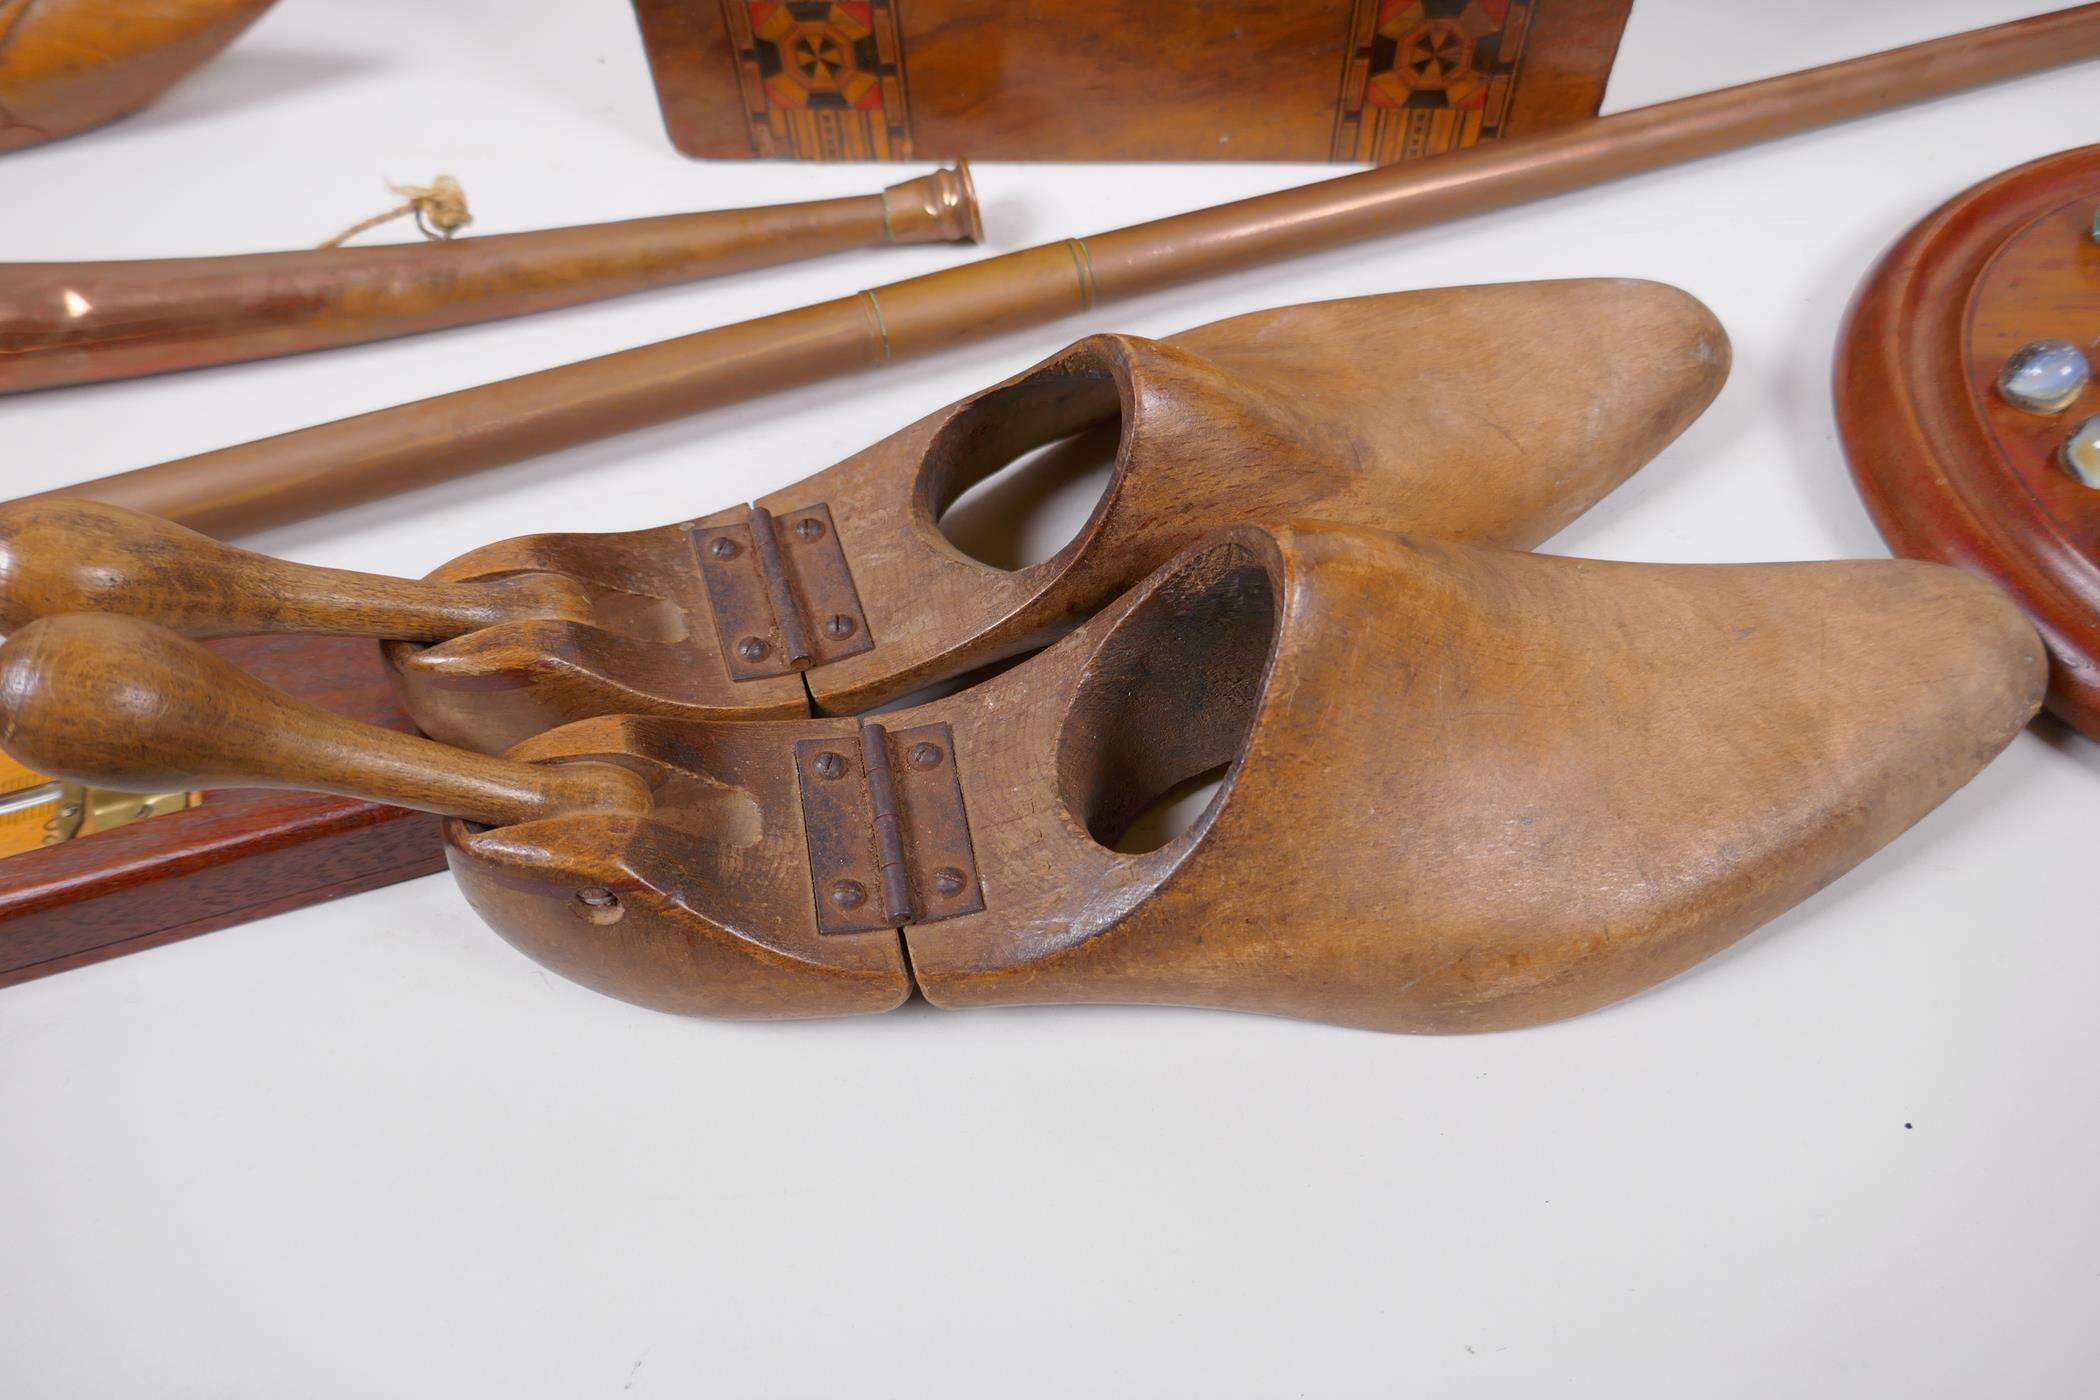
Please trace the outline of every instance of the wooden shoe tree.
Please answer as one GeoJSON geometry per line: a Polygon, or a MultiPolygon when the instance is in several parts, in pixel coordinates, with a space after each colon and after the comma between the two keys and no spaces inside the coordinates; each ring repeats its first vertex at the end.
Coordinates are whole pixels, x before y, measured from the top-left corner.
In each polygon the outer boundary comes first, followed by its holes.
{"type": "Polygon", "coordinates": [[[667,1011],[724,1016],[802,1016],[885,1010],[917,990],[937,1005],[1143,1001],[1234,1008],[1396,1031],[1478,1031],[1546,1022],[1609,1004],[1693,966],[1841,875],[1907,828],[1987,763],[2039,705],[2047,672],[2037,634],[1994,588],[1943,566],[1891,561],[1717,566],[1596,563],[1308,524],[1232,529],[1199,542],[1042,654],[963,691],[875,720],[706,721],[663,716],[604,716],[549,731],[494,759],[329,717],[217,667],[203,650],[129,618],[80,614],[33,623],[0,647],[0,748],[39,770],[103,784],[313,786],[447,813],[448,858],[470,902],[506,939],[550,968],[610,994],[667,1011]],[[1133,819],[1161,792],[1218,769],[1223,781],[1193,825],[1148,851],[1116,849],[1133,819]]]}

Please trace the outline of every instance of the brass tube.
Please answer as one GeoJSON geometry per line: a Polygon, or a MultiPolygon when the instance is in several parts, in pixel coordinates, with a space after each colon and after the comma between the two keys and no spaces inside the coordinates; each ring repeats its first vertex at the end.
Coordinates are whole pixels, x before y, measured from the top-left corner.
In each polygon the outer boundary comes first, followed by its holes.
{"type": "Polygon", "coordinates": [[[1923,99],[2100,55],[2100,3],[2075,8],[1618,114],[1540,136],[1508,140],[1410,164],[1395,165],[997,257],[843,298],[76,485],[58,491],[160,514],[211,534],[255,531],[743,399],[938,350],[1199,278],[1544,197],[1923,99]]]}
{"type": "Polygon", "coordinates": [[[207,366],[354,344],[508,317],[867,246],[982,239],[967,168],[936,172],[875,194],[773,206],[669,215],[540,231],[416,243],[199,258],[98,262],[0,264],[0,394],[207,366]]]}

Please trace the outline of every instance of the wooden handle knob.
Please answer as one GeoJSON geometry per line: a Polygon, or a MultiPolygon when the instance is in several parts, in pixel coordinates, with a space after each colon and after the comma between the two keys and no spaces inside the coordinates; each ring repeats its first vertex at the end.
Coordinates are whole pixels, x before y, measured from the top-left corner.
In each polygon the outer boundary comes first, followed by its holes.
{"type": "Polygon", "coordinates": [[[500,825],[574,811],[648,812],[650,788],[638,775],[609,764],[533,765],[475,754],[334,715],[270,688],[208,651],[148,622],[107,614],[76,614],[31,622],[0,647],[0,749],[38,772],[123,792],[237,786],[317,790],[500,825]]]}
{"type": "Polygon", "coordinates": [[[148,620],[193,638],[290,632],[436,642],[500,622],[545,616],[590,621],[592,605],[577,584],[556,575],[533,574],[482,583],[438,584],[294,564],[236,548],[160,518],[99,502],[45,497],[0,506],[0,630],[11,631],[37,618],[79,612],[113,612],[148,620]]]}

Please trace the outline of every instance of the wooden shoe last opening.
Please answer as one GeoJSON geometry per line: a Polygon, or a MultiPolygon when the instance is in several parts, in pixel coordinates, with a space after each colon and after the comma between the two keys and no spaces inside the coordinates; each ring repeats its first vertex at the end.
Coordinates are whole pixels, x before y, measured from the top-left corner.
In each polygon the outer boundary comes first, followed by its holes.
{"type": "Polygon", "coordinates": [[[1082,344],[1074,352],[1015,384],[982,396],[943,428],[930,447],[919,487],[919,502],[951,545],[978,562],[1009,573],[1028,569],[1058,555],[1079,536],[1107,494],[1122,457],[1122,438],[1126,429],[1119,390],[1106,360],[1082,344]]]}
{"type": "Polygon", "coordinates": [[[1063,723],[1058,750],[1058,791],[1068,811],[1100,845],[1139,854],[1163,844],[1176,833],[1149,822],[1150,834],[1135,829],[1157,803],[1175,796],[1193,781],[1225,770],[1242,751],[1256,711],[1279,623],[1275,582],[1265,562],[1240,542],[1224,542],[1188,558],[1172,577],[1125,616],[1091,660],[1063,723]]]}

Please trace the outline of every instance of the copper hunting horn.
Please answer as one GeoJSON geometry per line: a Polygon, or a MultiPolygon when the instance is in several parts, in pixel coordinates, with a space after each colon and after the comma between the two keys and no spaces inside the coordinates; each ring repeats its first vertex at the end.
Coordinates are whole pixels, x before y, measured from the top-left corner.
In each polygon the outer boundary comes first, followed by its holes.
{"type": "Polygon", "coordinates": [[[263,529],[766,393],[924,354],[1200,278],[1548,196],[1943,94],[2100,55],[2100,3],[2079,7],[1597,119],[1539,136],[1502,141],[1004,255],[850,296],[81,484],[56,492],[128,506],[223,536],[263,529]]]}
{"type": "Polygon", "coordinates": [[[685,213],[532,232],[400,244],[200,258],[97,262],[0,264],[0,394],[213,365],[365,342],[512,316],[866,246],[983,239],[968,168],[958,165],[867,195],[754,208],[685,213]]]}

